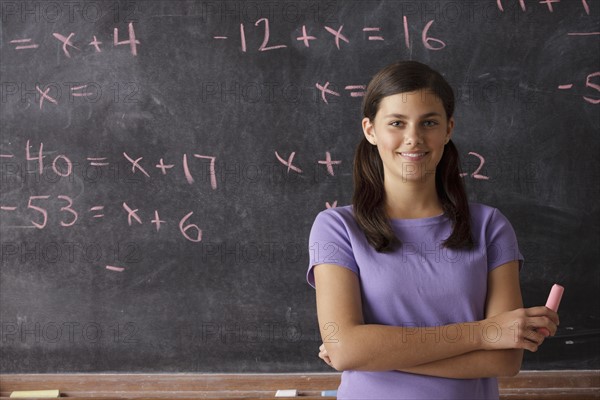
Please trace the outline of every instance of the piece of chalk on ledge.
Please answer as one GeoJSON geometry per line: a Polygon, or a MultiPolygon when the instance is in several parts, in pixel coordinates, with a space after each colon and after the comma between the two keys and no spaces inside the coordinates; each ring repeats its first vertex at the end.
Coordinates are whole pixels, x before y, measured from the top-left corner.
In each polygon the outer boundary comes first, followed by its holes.
{"type": "Polygon", "coordinates": [[[286,390],[277,390],[275,397],[295,397],[299,394],[298,393],[296,389],[288,389],[286,390]]]}
{"type": "Polygon", "coordinates": [[[10,396],[10,398],[58,398],[60,394],[58,390],[35,390],[33,391],[13,391],[10,396]]]}
{"type": "Polygon", "coordinates": [[[337,390],[326,390],[321,392],[321,397],[337,397],[337,390]]]}
{"type": "MultiPolygon", "coordinates": [[[[554,284],[551,289],[550,293],[545,306],[553,311],[557,312],[559,307],[562,296],[564,292],[564,287],[558,284],[554,284]]],[[[545,328],[539,328],[537,331],[547,337],[551,333],[545,328]]]]}

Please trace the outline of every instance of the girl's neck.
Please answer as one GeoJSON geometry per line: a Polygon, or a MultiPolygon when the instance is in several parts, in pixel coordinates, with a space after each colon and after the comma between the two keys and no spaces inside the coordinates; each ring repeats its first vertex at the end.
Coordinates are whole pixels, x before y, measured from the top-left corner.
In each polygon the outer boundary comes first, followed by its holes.
{"type": "Polygon", "coordinates": [[[388,185],[384,182],[386,197],[385,204],[387,213],[390,218],[410,219],[431,217],[439,215],[443,212],[441,201],[439,200],[435,186],[435,179],[427,183],[415,182],[406,182],[401,185],[388,185]]]}

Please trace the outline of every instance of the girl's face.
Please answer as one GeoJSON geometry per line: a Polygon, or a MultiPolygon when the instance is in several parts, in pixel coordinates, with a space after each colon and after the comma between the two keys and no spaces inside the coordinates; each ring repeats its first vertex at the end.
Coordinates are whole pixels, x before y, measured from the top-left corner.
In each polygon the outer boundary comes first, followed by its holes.
{"type": "Polygon", "coordinates": [[[453,118],[447,119],[445,110],[441,99],[430,90],[423,89],[417,91],[401,93],[385,97],[381,101],[374,122],[365,117],[362,122],[364,135],[370,143],[377,146],[379,154],[383,162],[385,180],[386,184],[426,183],[431,181],[435,182],[435,172],[444,150],[444,146],[450,139],[454,125],[453,118]]]}

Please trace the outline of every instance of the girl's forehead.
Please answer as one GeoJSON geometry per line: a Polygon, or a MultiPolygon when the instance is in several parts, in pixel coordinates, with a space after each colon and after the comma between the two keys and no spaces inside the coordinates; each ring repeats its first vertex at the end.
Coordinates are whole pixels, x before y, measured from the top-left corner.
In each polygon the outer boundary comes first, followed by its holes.
{"type": "Polygon", "coordinates": [[[415,106],[422,105],[443,107],[443,102],[437,94],[430,90],[417,90],[417,91],[397,93],[397,94],[387,96],[382,99],[379,106],[391,106],[396,107],[404,105],[415,106]]]}

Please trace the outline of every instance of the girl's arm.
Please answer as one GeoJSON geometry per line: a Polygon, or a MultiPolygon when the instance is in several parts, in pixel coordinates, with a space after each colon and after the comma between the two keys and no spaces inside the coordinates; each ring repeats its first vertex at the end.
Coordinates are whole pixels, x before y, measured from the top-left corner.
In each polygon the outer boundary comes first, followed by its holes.
{"type": "MultiPolygon", "coordinates": [[[[544,307],[504,311],[517,304],[505,305],[495,298],[504,298],[501,294],[493,295],[491,291],[486,309],[491,317],[478,322],[453,324],[443,330],[463,333],[455,341],[439,340],[439,335],[432,334],[432,329],[442,329],[442,327],[432,328],[399,327],[380,325],[364,324],[359,283],[358,278],[355,273],[341,266],[320,264],[314,267],[318,318],[325,349],[333,367],[338,370],[405,370],[411,372],[434,375],[439,375],[450,372],[447,362],[427,367],[422,365],[484,350],[527,349],[534,351],[543,340],[543,335],[536,333],[533,328],[546,327],[553,335],[556,329],[557,316],[554,312],[544,307]],[[501,331],[500,337],[496,341],[485,340],[483,334],[490,326],[501,331]],[[408,370],[418,366],[423,366],[421,371],[408,370]]],[[[493,291],[499,290],[499,286],[494,285],[493,291]]],[[[520,355],[520,350],[516,350],[515,354],[520,355]]]]}
{"type": "MultiPolygon", "coordinates": [[[[523,354],[523,349],[504,349],[506,350],[477,351],[446,359],[405,369],[402,371],[449,378],[472,378],[506,376],[514,376],[520,371],[523,354]]],[[[491,271],[488,276],[488,289],[485,316],[495,316],[503,312],[517,309],[522,307],[522,299],[519,282],[518,261],[513,261],[498,267],[491,271]]],[[[495,336],[495,331],[490,327],[489,336],[495,336]]],[[[504,334],[513,335],[516,331],[516,325],[513,330],[504,334]]],[[[541,338],[532,336],[532,340],[536,342],[541,338]]]]}

